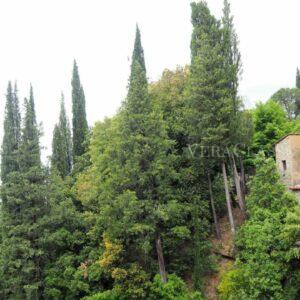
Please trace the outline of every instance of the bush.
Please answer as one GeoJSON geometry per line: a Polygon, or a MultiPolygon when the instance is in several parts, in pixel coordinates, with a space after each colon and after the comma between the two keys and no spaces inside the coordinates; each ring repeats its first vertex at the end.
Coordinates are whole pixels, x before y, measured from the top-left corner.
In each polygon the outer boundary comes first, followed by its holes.
{"type": "Polygon", "coordinates": [[[83,300],[120,300],[123,298],[120,298],[113,290],[110,290],[106,291],[95,294],[94,295],[83,298],[83,300]]]}
{"type": "Polygon", "coordinates": [[[148,294],[143,296],[139,298],[136,298],[136,294],[132,288],[126,291],[115,288],[111,290],[95,294],[95,295],[83,298],[85,300],[129,300],[133,299],[162,300],[202,300],[204,299],[199,292],[190,293],[186,285],[183,280],[178,277],[174,274],[168,275],[168,282],[164,284],[161,280],[160,276],[158,275],[155,276],[148,290],[148,294]]]}
{"type": "Polygon", "coordinates": [[[174,274],[168,275],[168,282],[164,284],[161,280],[160,276],[158,275],[155,276],[152,285],[150,289],[150,294],[148,298],[150,300],[155,300],[159,299],[164,300],[188,300],[192,299],[197,300],[203,299],[199,293],[189,293],[186,285],[183,280],[178,277],[174,274]]]}

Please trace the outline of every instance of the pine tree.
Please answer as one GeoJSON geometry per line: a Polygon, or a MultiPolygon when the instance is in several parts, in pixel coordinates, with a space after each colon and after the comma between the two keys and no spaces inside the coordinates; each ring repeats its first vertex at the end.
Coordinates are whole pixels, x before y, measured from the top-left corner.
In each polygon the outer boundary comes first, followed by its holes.
{"type": "Polygon", "coordinates": [[[4,122],[4,134],[2,146],[1,161],[1,178],[2,182],[5,182],[9,173],[18,170],[18,164],[16,152],[17,152],[20,142],[20,136],[21,132],[20,125],[20,116],[18,99],[17,94],[17,89],[16,84],[13,92],[11,82],[9,82],[8,85],[6,99],[5,115],[4,122]]]}
{"type": "Polygon", "coordinates": [[[33,91],[31,86],[29,100],[25,99],[25,115],[23,124],[21,141],[19,149],[17,153],[20,164],[19,169],[11,173],[2,187],[1,192],[3,198],[7,199],[2,211],[3,237],[3,241],[1,247],[2,264],[1,269],[5,275],[2,279],[4,299],[41,299],[43,280],[44,251],[40,248],[40,244],[42,236],[42,222],[43,218],[47,212],[47,188],[46,177],[41,164],[39,140],[39,130],[37,125],[34,104],[33,91]]]}
{"type": "Polygon", "coordinates": [[[70,174],[72,166],[72,154],[71,135],[69,123],[67,118],[66,113],[64,102],[64,97],[62,94],[59,121],[55,126],[53,134],[51,164],[52,168],[56,169],[63,178],[69,174],[70,174]]]}
{"type": "Polygon", "coordinates": [[[72,84],[72,109],[73,117],[72,121],[73,129],[72,127],[73,133],[73,152],[74,158],[82,155],[85,151],[84,143],[86,139],[86,136],[88,132],[88,126],[86,117],[85,98],[84,91],[80,81],[80,79],[78,71],[78,67],[76,61],[74,61],[73,71],[72,84]]]}

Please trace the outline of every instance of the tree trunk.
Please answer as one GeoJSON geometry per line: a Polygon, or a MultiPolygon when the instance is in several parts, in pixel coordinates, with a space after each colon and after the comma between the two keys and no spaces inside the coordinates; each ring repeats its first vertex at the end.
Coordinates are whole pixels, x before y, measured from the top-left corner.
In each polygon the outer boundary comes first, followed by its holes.
{"type": "Polygon", "coordinates": [[[235,159],[234,155],[232,153],[231,158],[232,156],[233,168],[234,178],[236,189],[239,206],[243,213],[245,214],[245,205],[244,198],[241,186],[241,180],[237,170],[235,159]]]}
{"type": "Polygon", "coordinates": [[[240,166],[241,174],[241,184],[244,197],[245,199],[246,191],[246,183],[245,174],[243,161],[241,157],[239,157],[240,166]]]}
{"type": "Polygon", "coordinates": [[[231,230],[232,233],[235,234],[235,228],[233,216],[231,202],[229,190],[227,176],[225,163],[223,161],[222,163],[222,170],[224,183],[224,187],[225,191],[226,199],[227,206],[229,219],[231,230]]]}
{"type": "Polygon", "coordinates": [[[214,222],[216,233],[217,238],[220,239],[221,239],[221,233],[220,228],[217,217],[215,206],[213,195],[210,175],[208,172],[207,177],[208,175],[208,181],[210,197],[211,206],[213,215],[214,222]]]}
{"type": "Polygon", "coordinates": [[[156,243],[156,249],[158,258],[159,270],[162,282],[165,283],[167,282],[167,274],[166,274],[164,258],[163,253],[161,239],[159,234],[158,234],[155,241],[156,243]]]}

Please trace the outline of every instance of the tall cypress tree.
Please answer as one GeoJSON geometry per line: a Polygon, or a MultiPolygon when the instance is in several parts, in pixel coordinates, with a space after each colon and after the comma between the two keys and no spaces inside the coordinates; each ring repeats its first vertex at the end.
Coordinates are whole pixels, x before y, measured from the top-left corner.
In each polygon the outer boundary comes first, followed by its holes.
{"type": "Polygon", "coordinates": [[[59,122],[55,126],[53,134],[52,149],[51,166],[56,169],[63,178],[69,174],[70,174],[72,166],[72,154],[71,135],[69,123],[66,113],[64,102],[64,97],[62,94],[61,101],[61,105],[60,109],[59,122]]]}
{"type": "Polygon", "coordinates": [[[170,147],[170,143],[168,139],[166,129],[160,115],[155,115],[148,91],[148,81],[147,81],[144,55],[139,28],[137,26],[133,53],[132,58],[131,70],[128,93],[123,109],[123,117],[121,122],[123,139],[124,139],[122,150],[125,160],[124,173],[130,180],[123,188],[133,190],[139,200],[145,203],[145,224],[151,224],[153,233],[153,246],[155,246],[160,275],[163,282],[167,281],[162,241],[162,235],[163,221],[159,218],[152,217],[156,215],[158,206],[165,204],[167,207],[164,196],[167,194],[167,184],[166,179],[163,174],[168,168],[167,161],[167,151],[170,147]],[[162,192],[164,189],[165,195],[162,192]]]}
{"type": "Polygon", "coordinates": [[[297,67],[296,76],[296,88],[298,88],[299,90],[300,86],[300,72],[298,68],[297,67]]]}
{"type": "MultiPolygon", "coordinates": [[[[231,20],[228,14],[226,17],[226,30],[222,30],[220,22],[211,14],[206,2],[202,1],[198,3],[192,3],[192,19],[193,31],[191,45],[191,70],[189,87],[191,115],[190,119],[191,123],[190,139],[191,143],[199,144],[209,150],[209,156],[199,156],[194,162],[194,168],[198,170],[200,182],[206,180],[207,186],[209,186],[209,182],[208,177],[214,175],[218,166],[222,165],[222,170],[224,177],[224,184],[229,215],[232,227],[232,231],[234,231],[234,225],[232,215],[230,196],[228,189],[225,161],[221,152],[229,146],[231,142],[231,128],[233,113],[233,96],[235,93],[236,80],[231,68],[233,59],[232,55],[231,30],[231,20]]],[[[195,262],[194,271],[196,288],[201,287],[201,277],[205,268],[206,254],[203,247],[203,240],[205,240],[205,235],[199,223],[199,215],[197,215],[197,208],[194,212],[195,228],[195,262]]],[[[200,196],[208,198],[210,196],[204,193],[200,196]]]]}
{"type": "Polygon", "coordinates": [[[20,125],[20,116],[18,98],[17,93],[17,89],[16,84],[13,92],[12,86],[10,81],[8,84],[6,99],[5,113],[4,122],[4,133],[2,146],[1,161],[1,178],[2,182],[5,182],[9,173],[17,170],[18,168],[17,156],[16,153],[18,149],[20,142],[20,136],[21,132],[20,125]]]}
{"type": "Polygon", "coordinates": [[[14,103],[14,108],[15,114],[14,112],[15,120],[15,134],[16,142],[17,140],[20,144],[21,138],[21,116],[19,106],[18,91],[17,84],[15,81],[13,96],[14,94],[14,99],[13,97],[14,103]]]}
{"type": "Polygon", "coordinates": [[[231,11],[230,4],[228,0],[224,0],[223,14],[222,19],[222,26],[223,38],[222,36],[223,55],[225,60],[224,62],[226,70],[227,83],[227,87],[231,94],[234,114],[238,112],[240,104],[238,100],[238,93],[239,75],[241,71],[241,55],[238,48],[238,38],[234,27],[233,20],[233,16],[231,15],[231,11]]]}
{"type": "Polygon", "coordinates": [[[110,173],[102,174],[99,184],[103,184],[99,198],[105,209],[100,214],[100,222],[111,239],[122,239],[126,245],[130,245],[130,251],[126,251],[122,260],[132,264],[137,264],[141,267],[148,270],[158,267],[163,283],[167,280],[166,275],[164,253],[164,238],[166,219],[161,215],[169,215],[168,202],[171,198],[169,181],[172,174],[169,162],[168,151],[171,147],[171,143],[167,136],[166,128],[160,113],[154,112],[152,103],[148,91],[148,84],[144,65],[145,65],[139,30],[137,28],[135,44],[127,97],[118,116],[118,138],[115,143],[109,146],[109,165],[110,173]],[[156,266],[152,266],[152,262],[156,262],[156,266]],[[124,209],[125,202],[128,208],[124,209]],[[130,222],[127,221],[130,214],[130,222]]]}
{"type": "Polygon", "coordinates": [[[84,91],[80,81],[80,79],[78,71],[78,67],[76,61],[74,60],[73,72],[72,81],[72,110],[73,116],[72,123],[73,129],[72,127],[73,133],[73,150],[74,158],[82,155],[85,151],[84,144],[88,130],[88,125],[86,117],[85,98],[84,91]]]}
{"type": "Polygon", "coordinates": [[[25,113],[24,121],[22,132],[22,138],[21,149],[22,153],[21,160],[21,167],[24,172],[27,168],[36,167],[41,168],[40,147],[39,142],[39,130],[36,119],[35,106],[32,85],[30,88],[30,94],[29,99],[25,99],[24,103],[25,113]]]}
{"type": "MultiPolygon", "coordinates": [[[[131,114],[138,115],[138,114],[149,113],[151,108],[150,102],[150,98],[148,92],[148,81],[147,81],[145,64],[143,46],[142,48],[140,31],[137,25],[136,30],[136,34],[133,52],[132,56],[131,71],[129,81],[129,87],[127,97],[125,103],[126,115],[128,118],[126,122],[131,122],[131,114]]],[[[139,126],[134,127],[136,128],[132,128],[133,131],[139,127],[139,126]]]]}
{"type": "Polygon", "coordinates": [[[137,61],[145,72],[146,72],[145,62],[144,55],[144,51],[141,42],[141,36],[140,31],[138,25],[136,25],[136,32],[134,45],[134,49],[132,55],[132,65],[133,67],[133,62],[137,61]]]}
{"type": "Polygon", "coordinates": [[[2,195],[7,200],[2,212],[3,236],[3,240],[1,248],[1,269],[5,275],[2,279],[4,299],[41,299],[42,288],[43,284],[42,271],[43,265],[45,260],[44,253],[40,246],[42,235],[42,222],[43,218],[47,212],[47,187],[45,173],[41,165],[39,139],[39,130],[37,125],[34,104],[33,91],[31,86],[29,100],[25,99],[25,115],[23,124],[21,141],[18,153],[18,157],[20,164],[20,168],[9,175],[1,189],[2,195]]]}
{"type": "MultiPolygon", "coordinates": [[[[222,22],[222,31],[223,35],[222,39],[223,53],[225,63],[224,66],[224,78],[227,82],[226,88],[231,99],[232,103],[232,112],[230,130],[230,147],[240,143],[244,135],[244,129],[239,126],[242,122],[243,115],[241,112],[241,101],[238,97],[238,92],[239,76],[241,72],[241,55],[238,48],[238,39],[233,22],[233,18],[228,0],[224,0],[224,4],[222,22]]],[[[230,158],[232,161],[233,171],[239,206],[245,214],[245,204],[243,191],[237,169],[235,155],[230,154],[230,158]]]]}

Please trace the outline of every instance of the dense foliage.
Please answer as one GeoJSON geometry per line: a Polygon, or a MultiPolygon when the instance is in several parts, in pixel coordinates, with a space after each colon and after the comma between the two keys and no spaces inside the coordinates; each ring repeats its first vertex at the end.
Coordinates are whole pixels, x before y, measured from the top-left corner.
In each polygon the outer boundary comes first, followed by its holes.
{"type": "Polygon", "coordinates": [[[50,167],[45,167],[41,161],[40,132],[35,111],[35,102],[31,86],[29,98],[24,100],[24,113],[21,119],[17,87],[9,83],[7,88],[1,158],[1,176],[0,299],[83,299],[88,300],[167,299],[205,299],[208,279],[218,272],[219,261],[223,259],[235,260],[230,269],[223,272],[219,293],[220,299],[299,299],[300,276],[299,248],[300,232],[300,211],[293,196],[286,191],[275,169],[273,146],[276,141],[286,134],[300,131],[298,115],[300,75],[297,70],[296,89],[281,89],[267,103],[258,103],[253,110],[245,110],[238,94],[239,79],[241,71],[241,57],[229,2],[225,0],[222,18],[218,20],[210,11],[206,2],[191,3],[192,36],[190,65],[172,70],[165,70],[159,80],[149,83],[141,33],[137,25],[131,62],[127,96],[116,115],[97,123],[89,130],[86,115],[86,102],[77,64],[74,60],[71,85],[72,91],[72,130],[67,117],[63,94],[60,104],[60,112],[53,133],[50,167]],[[234,251],[225,254],[219,251],[226,239],[235,241],[234,251]],[[247,187],[245,181],[255,173],[247,187]]]}
{"type": "Polygon", "coordinates": [[[299,222],[299,206],[296,207],[296,200],[293,195],[286,191],[285,187],[280,181],[279,175],[276,170],[275,161],[271,158],[265,159],[264,155],[259,155],[256,160],[256,174],[249,183],[250,193],[247,199],[247,205],[250,217],[241,228],[237,237],[236,244],[239,253],[235,264],[232,270],[225,274],[222,282],[219,288],[221,295],[221,299],[298,299],[300,295],[299,286],[300,281],[299,264],[299,250],[296,245],[299,237],[299,225],[297,229],[293,224],[299,222]]]}

